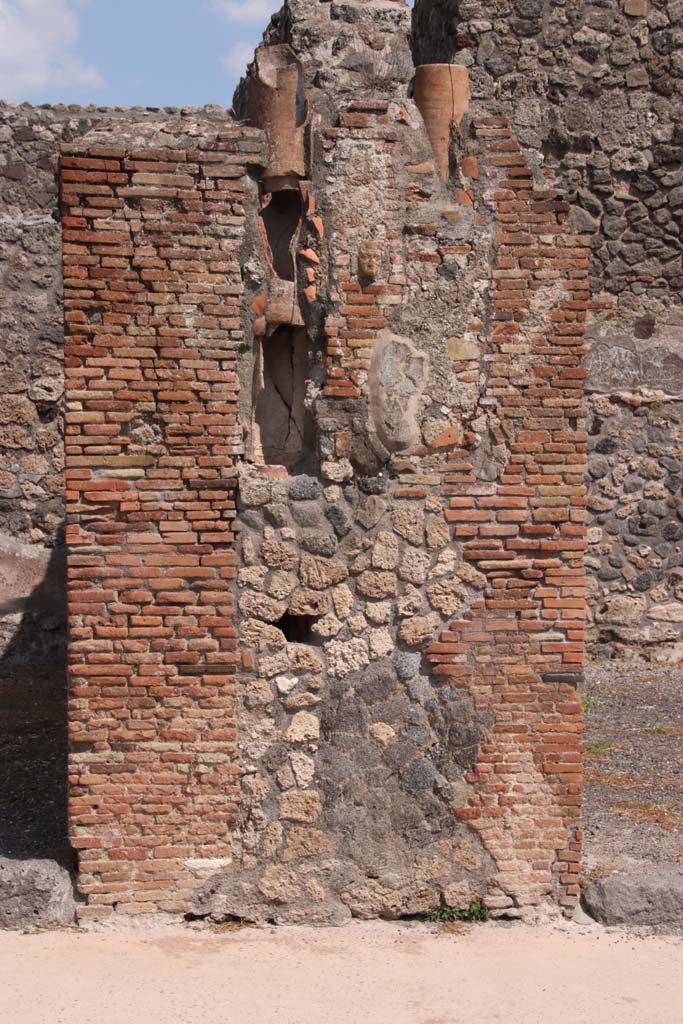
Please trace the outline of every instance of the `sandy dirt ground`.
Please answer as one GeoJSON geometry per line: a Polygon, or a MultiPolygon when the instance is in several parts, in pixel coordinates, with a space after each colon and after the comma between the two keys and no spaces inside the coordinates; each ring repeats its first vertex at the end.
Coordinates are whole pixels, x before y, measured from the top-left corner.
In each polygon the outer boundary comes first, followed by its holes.
{"type": "Polygon", "coordinates": [[[541,926],[486,924],[451,932],[433,925],[375,923],[355,923],[341,929],[278,928],[250,929],[221,933],[175,928],[81,933],[65,931],[30,935],[0,933],[0,1020],[8,1024],[354,1024],[567,1024],[679,1024],[683,1018],[683,939],[635,937],[594,926],[545,925],[541,926]]]}

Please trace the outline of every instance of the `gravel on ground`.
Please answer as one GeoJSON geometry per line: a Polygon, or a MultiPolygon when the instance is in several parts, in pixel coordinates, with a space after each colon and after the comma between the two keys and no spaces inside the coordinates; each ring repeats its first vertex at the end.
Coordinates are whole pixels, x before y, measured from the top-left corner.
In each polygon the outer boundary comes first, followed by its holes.
{"type": "Polygon", "coordinates": [[[583,693],[584,717],[585,790],[583,809],[585,829],[584,878],[588,879],[614,871],[630,871],[662,864],[683,871],[683,667],[669,667],[637,660],[588,663],[583,693]]]}

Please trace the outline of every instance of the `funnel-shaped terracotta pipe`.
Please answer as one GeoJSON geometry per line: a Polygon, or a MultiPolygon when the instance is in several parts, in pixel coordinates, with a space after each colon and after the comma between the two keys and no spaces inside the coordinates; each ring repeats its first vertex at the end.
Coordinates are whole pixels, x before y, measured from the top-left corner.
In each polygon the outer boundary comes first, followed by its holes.
{"type": "Polygon", "coordinates": [[[268,147],[268,165],[263,176],[267,179],[281,179],[302,178],[306,176],[305,155],[305,129],[307,118],[307,104],[304,96],[301,67],[295,55],[287,44],[259,47],[255,54],[255,65],[248,82],[247,101],[248,116],[251,123],[264,130],[268,147]]]}
{"type": "Polygon", "coordinates": [[[449,176],[449,153],[453,121],[460,123],[469,106],[470,98],[469,75],[466,67],[458,65],[433,64],[417,66],[415,74],[414,85],[414,97],[424,121],[434,154],[437,168],[442,180],[447,180],[449,176]]]}

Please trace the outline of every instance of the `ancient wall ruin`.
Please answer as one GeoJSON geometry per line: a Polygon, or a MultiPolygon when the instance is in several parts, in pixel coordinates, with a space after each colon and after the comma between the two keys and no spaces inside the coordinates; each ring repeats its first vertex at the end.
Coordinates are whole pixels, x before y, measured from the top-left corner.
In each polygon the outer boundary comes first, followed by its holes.
{"type": "Polygon", "coordinates": [[[260,137],[246,128],[225,126],[199,149],[122,149],[93,145],[85,155],[62,153],[61,180],[64,273],[66,412],[66,471],[69,639],[68,644],[70,744],[69,815],[71,844],[79,851],[79,887],[93,905],[122,901],[129,911],[152,904],[163,910],[184,910],[195,881],[220,866],[237,813],[239,767],[236,754],[235,685],[236,642],[232,586],[237,566],[232,524],[235,513],[235,455],[242,447],[237,411],[237,349],[242,336],[239,243],[243,229],[245,167],[260,158],[260,137]]]}
{"type": "Polygon", "coordinates": [[[681,92],[683,88],[683,6],[676,0],[630,0],[590,3],[583,0],[552,4],[537,0],[501,0],[492,4],[469,0],[415,0],[418,55],[461,64],[470,68],[473,94],[493,112],[507,116],[521,142],[572,204],[574,221],[592,233],[591,279],[593,303],[586,335],[589,347],[586,411],[589,440],[589,645],[598,657],[644,655],[660,661],[680,661],[683,609],[680,602],[683,525],[681,518],[681,357],[683,336],[681,226],[683,203],[681,92]]]}
{"type": "Polygon", "coordinates": [[[2,327],[0,409],[1,513],[0,568],[3,590],[0,606],[0,696],[3,728],[0,752],[4,780],[0,821],[0,855],[26,858],[46,855],[71,867],[74,858],[67,837],[66,776],[66,575],[64,551],[65,497],[64,452],[64,324],[58,167],[62,146],[82,137],[114,145],[126,140],[129,146],[197,146],[205,134],[215,135],[216,125],[229,120],[224,110],[109,110],[1,104],[0,273],[2,284],[0,319],[2,327]]]}
{"type": "Polygon", "coordinates": [[[436,65],[416,76],[418,106],[375,83],[331,114],[318,114],[304,65],[287,43],[272,41],[258,53],[238,99],[239,125],[199,151],[78,146],[61,160],[67,368],[67,542],[69,554],[70,827],[88,912],[182,909],[221,918],[301,920],[424,913],[443,902],[465,906],[481,897],[496,911],[516,912],[550,895],[569,906],[576,900],[579,849],[580,713],[577,691],[583,653],[584,440],[579,423],[588,262],[586,242],[565,226],[569,206],[538,185],[505,119],[473,116],[451,153],[452,126],[469,114],[468,73],[436,65]]]}
{"type": "MultiPolygon", "coordinates": [[[[104,111],[0,105],[4,361],[0,424],[5,577],[3,696],[17,723],[11,751],[49,749],[40,778],[63,779],[65,751],[55,667],[64,659],[63,569],[57,556],[43,584],[44,545],[58,544],[64,516],[64,441],[68,460],[72,690],[71,839],[80,851],[86,915],[161,908],[281,920],[420,913],[437,904],[485,897],[494,910],[513,914],[549,895],[571,904],[579,855],[580,733],[577,689],[583,648],[583,466],[588,446],[588,638],[597,653],[676,658],[680,650],[680,233],[680,10],[675,2],[608,4],[416,2],[412,17],[403,3],[289,1],[268,27],[258,60],[236,94],[234,110],[104,111]],[[581,419],[583,317],[589,346],[585,437],[581,419]],[[64,406],[62,295],[67,329],[67,398],[64,406]],[[62,231],[57,197],[61,153],[62,231]]],[[[56,789],[47,852],[67,854],[63,789],[56,789]]],[[[35,787],[34,819],[45,811],[45,788],[35,787]]]]}

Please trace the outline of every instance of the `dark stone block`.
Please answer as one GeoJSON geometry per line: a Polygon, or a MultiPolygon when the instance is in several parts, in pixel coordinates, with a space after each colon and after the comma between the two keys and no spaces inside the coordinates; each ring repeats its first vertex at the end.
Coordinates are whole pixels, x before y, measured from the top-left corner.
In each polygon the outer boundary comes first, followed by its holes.
{"type": "Polygon", "coordinates": [[[333,534],[315,530],[304,530],[299,539],[299,543],[303,549],[313,554],[328,557],[333,556],[338,546],[338,542],[336,538],[333,534]]]}
{"type": "Polygon", "coordinates": [[[347,535],[352,528],[353,522],[352,516],[348,508],[339,504],[333,504],[328,507],[325,514],[332,525],[335,532],[338,537],[343,537],[347,535]]]}
{"type": "Polygon", "coordinates": [[[362,477],[358,478],[358,486],[361,491],[366,494],[373,494],[377,495],[385,493],[388,486],[388,482],[387,478],[378,476],[372,477],[362,477]]]}
{"type": "Polygon", "coordinates": [[[288,493],[290,500],[295,501],[299,501],[314,500],[320,497],[322,493],[322,488],[320,483],[316,478],[308,476],[303,475],[296,476],[291,480],[288,493]]]}
{"type": "Polygon", "coordinates": [[[407,791],[416,796],[425,791],[433,788],[437,777],[437,773],[433,763],[429,760],[425,758],[412,763],[401,776],[401,781],[402,785],[407,791]]]}

